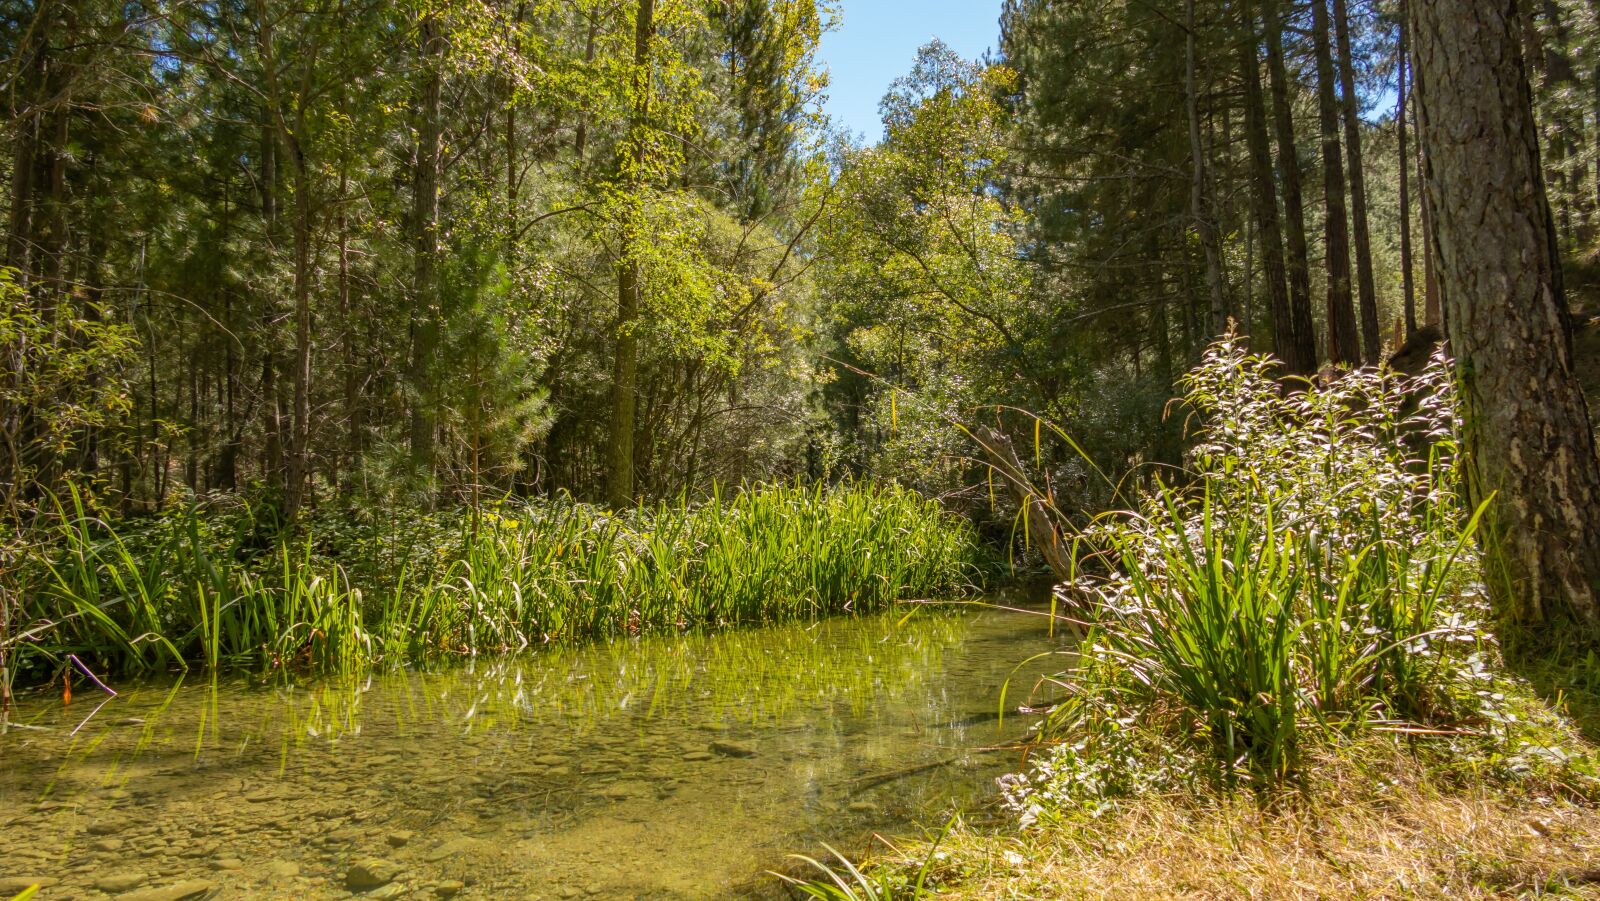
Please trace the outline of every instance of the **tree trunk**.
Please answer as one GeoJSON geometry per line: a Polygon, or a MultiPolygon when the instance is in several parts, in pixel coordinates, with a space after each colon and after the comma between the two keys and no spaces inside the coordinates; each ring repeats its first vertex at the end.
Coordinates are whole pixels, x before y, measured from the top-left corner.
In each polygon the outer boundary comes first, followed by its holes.
{"type": "Polygon", "coordinates": [[[1504,0],[1465,0],[1452,4],[1415,3],[1410,6],[1421,139],[1426,148],[1426,203],[1432,217],[1447,329],[1461,390],[1469,495],[1476,501],[1495,496],[1481,535],[1492,601],[1512,631],[1506,638],[1539,641],[1571,638],[1563,623],[1581,624],[1585,643],[1600,642],[1600,465],[1582,390],[1574,372],[1571,320],[1564,295],[1554,225],[1543,182],[1537,132],[1513,4],[1504,0]]]}
{"type": "Polygon", "coordinates": [[[1369,365],[1375,365],[1382,359],[1381,330],[1377,305],[1367,210],[1367,199],[1362,158],[1361,125],[1358,99],[1355,89],[1353,56],[1351,46],[1347,0],[1333,0],[1335,32],[1338,48],[1338,70],[1342,95],[1345,142],[1348,155],[1351,231],[1355,251],[1357,296],[1359,300],[1363,361],[1369,365]]]}
{"type": "Polygon", "coordinates": [[[1278,172],[1284,203],[1284,229],[1287,252],[1286,266],[1290,306],[1290,326],[1288,334],[1296,348],[1292,355],[1305,368],[1301,375],[1315,372],[1317,355],[1314,322],[1312,313],[1308,238],[1306,233],[1301,168],[1293,122],[1289,82],[1282,40],[1283,16],[1279,0],[1260,0],[1267,41],[1269,75],[1271,80],[1273,122],[1278,152],[1278,172]]]}
{"type": "Polygon", "coordinates": [[[1307,375],[1315,370],[1315,357],[1303,358],[1294,329],[1273,172],[1265,101],[1258,54],[1259,46],[1250,7],[1242,4],[1243,22],[1238,51],[1242,78],[1245,88],[1245,126],[1250,169],[1252,213],[1259,235],[1268,306],[1273,326],[1275,352],[1289,373],[1307,375]]]}
{"type": "Polygon", "coordinates": [[[1407,71],[1409,63],[1408,48],[1408,25],[1406,21],[1405,0],[1400,0],[1400,18],[1398,40],[1397,78],[1398,82],[1396,123],[1398,147],[1400,237],[1399,245],[1405,329],[1408,337],[1419,329],[1416,312],[1411,236],[1410,181],[1409,175],[1411,163],[1408,152],[1408,122],[1407,71]]]}
{"type": "MultiPolygon", "coordinates": [[[[619,252],[618,311],[616,327],[616,355],[614,361],[606,497],[608,504],[619,509],[634,504],[634,433],[637,402],[637,368],[638,340],[636,332],[641,304],[640,270],[630,233],[634,223],[625,223],[619,252]]],[[[635,107],[631,128],[631,171],[628,176],[635,195],[644,189],[643,175],[646,141],[643,132],[647,125],[652,40],[654,35],[654,0],[638,0],[636,17],[634,71],[635,107]]]]}
{"type": "Polygon", "coordinates": [[[437,282],[442,75],[440,67],[444,44],[437,19],[431,11],[420,18],[418,39],[422,65],[413,182],[413,263],[412,352],[407,371],[413,397],[409,422],[409,443],[413,475],[429,495],[435,471],[436,393],[430,373],[439,338],[441,310],[437,282]]]}
{"type": "Polygon", "coordinates": [[[1185,0],[1185,25],[1186,39],[1185,88],[1189,138],[1192,159],[1191,180],[1191,213],[1203,247],[1210,304],[1209,311],[1210,338],[1226,332],[1230,312],[1225,293],[1225,279],[1214,203],[1207,168],[1206,147],[1202,140],[1199,121],[1194,0],[1185,0]]]}
{"type": "Polygon", "coordinates": [[[1329,362],[1335,364],[1356,364],[1361,360],[1351,288],[1348,230],[1345,197],[1346,190],[1340,143],[1338,105],[1334,89],[1335,74],[1330,41],[1330,26],[1326,0],[1313,0],[1313,37],[1317,74],[1317,90],[1325,197],[1325,252],[1327,276],[1327,306],[1329,362]]]}

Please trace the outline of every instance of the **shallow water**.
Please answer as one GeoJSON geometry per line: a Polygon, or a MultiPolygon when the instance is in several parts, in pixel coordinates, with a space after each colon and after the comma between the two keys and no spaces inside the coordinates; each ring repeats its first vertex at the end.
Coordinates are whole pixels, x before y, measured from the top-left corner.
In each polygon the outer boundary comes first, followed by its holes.
{"type": "Polygon", "coordinates": [[[23,878],[50,881],[40,898],[177,899],[207,891],[219,898],[377,897],[693,899],[768,895],[792,851],[817,852],[824,841],[849,852],[863,850],[873,830],[889,833],[993,797],[993,777],[1016,765],[1016,751],[987,750],[1025,731],[1027,717],[996,719],[1002,683],[1013,677],[1007,707],[1020,703],[1048,660],[1011,672],[1030,655],[1066,647],[1041,617],[993,610],[955,615],[924,611],[696,636],[653,638],[474,662],[437,671],[375,675],[352,684],[257,685],[199,679],[131,688],[104,704],[81,684],[68,708],[57,697],[23,697],[19,720],[30,727],[0,737],[0,896],[23,878]]]}

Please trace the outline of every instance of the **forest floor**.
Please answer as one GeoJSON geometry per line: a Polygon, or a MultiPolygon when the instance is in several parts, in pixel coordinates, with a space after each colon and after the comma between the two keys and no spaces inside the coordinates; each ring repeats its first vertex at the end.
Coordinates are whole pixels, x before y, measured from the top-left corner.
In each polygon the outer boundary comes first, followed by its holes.
{"type": "MultiPolygon", "coordinates": [[[[1316,752],[1305,783],[1266,799],[1248,793],[1182,794],[1125,799],[1108,810],[1088,811],[1040,826],[958,824],[938,844],[897,842],[874,863],[888,869],[913,873],[932,852],[939,896],[960,899],[1389,899],[1600,898],[1600,812],[1592,789],[1556,780],[1504,778],[1504,767],[1490,758],[1458,752],[1434,736],[1372,735],[1316,752]]],[[[1549,745],[1563,753],[1595,753],[1600,735],[1600,660],[1590,655],[1531,672],[1530,703],[1549,704],[1570,716],[1549,745]]]]}

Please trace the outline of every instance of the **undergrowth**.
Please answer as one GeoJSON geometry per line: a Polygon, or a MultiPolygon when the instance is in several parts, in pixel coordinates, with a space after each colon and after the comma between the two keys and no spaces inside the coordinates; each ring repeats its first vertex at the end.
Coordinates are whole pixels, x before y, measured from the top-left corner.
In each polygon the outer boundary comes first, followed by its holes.
{"type": "MultiPolygon", "coordinates": [[[[876,857],[850,877],[883,897],[937,890],[952,897],[1387,897],[1470,898],[1591,892],[1599,877],[1596,755],[1566,712],[1563,694],[1549,701],[1503,660],[1487,608],[1475,535],[1484,508],[1465,505],[1457,459],[1459,442],[1452,386],[1441,360],[1416,379],[1367,369],[1286,390],[1269,358],[1250,356],[1232,338],[1215,344],[1183,384],[1194,437],[1186,471],[1093,521],[1073,538],[1078,576],[1057,587],[1057,598],[1088,630],[1071,667],[1038,688],[1057,700],[1029,743],[1020,772],[1002,778],[1003,822],[996,827],[962,826],[941,846],[910,843],[876,857]]],[[[1536,677],[1590,702],[1600,669],[1589,658],[1536,677]]],[[[835,871],[833,897],[869,897],[835,871]]]]}
{"type": "Polygon", "coordinates": [[[58,503],[51,537],[24,569],[23,614],[15,649],[23,675],[47,673],[72,655],[110,672],[137,672],[189,666],[332,670],[535,647],[552,642],[873,611],[896,601],[957,593],[979,577],[977,544],[969,526],[919,495],[894,487],[769,487],[694,504],[683,501],[617,514],[573,502],[507,503],[484,511],[323,513],[294,538],[266,537],[247,509],[184,509],[143,522],[113,522],[100,515],[76,492],[58,503]]]}

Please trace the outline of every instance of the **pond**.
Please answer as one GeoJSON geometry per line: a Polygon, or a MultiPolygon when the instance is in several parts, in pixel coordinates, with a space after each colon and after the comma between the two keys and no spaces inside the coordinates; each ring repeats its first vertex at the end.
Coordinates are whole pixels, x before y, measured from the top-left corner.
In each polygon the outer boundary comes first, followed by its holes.
{"type": "Polygon", "coordinates": [[[32,878],[47,885],[39,898],[118,897],[134,900],[257,897],[702,899],[775,896],[778,884],[766,871],[788,866],[791,852],[819,853],[824,842],[848,852],[864,850],[874,831],[892,833],[994,797],[994,777],[1017,766],[1018,752],[995,748],[1025,732],[1029,718],[1000,711],[1002,685],[1013,680],[1005,707],[1012,712],[1054,657],[1014,669],[1030,656],[1067,647],[1039,615],[989,608],[961,611],[904,607],[889,614],[701,635],[655,637],[476,661],[441,669],[297,684],[197,679],[129,687],[109,701],[80,682],[69,707],[55,693],[22,697],[18,728],[0,740],[0,894],[32,878]]]}

